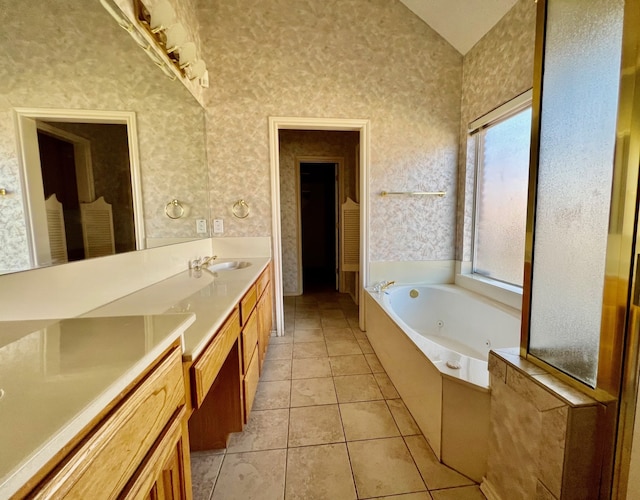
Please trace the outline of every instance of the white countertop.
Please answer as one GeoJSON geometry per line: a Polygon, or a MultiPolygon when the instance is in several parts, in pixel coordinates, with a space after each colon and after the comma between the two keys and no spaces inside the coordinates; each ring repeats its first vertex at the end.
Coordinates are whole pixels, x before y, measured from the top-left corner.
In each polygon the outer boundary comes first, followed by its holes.
{"type": "Polygon", "coordinates": [[[238,260],[247,263],[246,267],[230,270],[221,270],[213,273],[204,269],[199,277],[194,277],[195,273],[188,270],[126,296],[87,313],[84,317],[118,316],[133,314],[152,314],[190,312],[196,315],[195,322],[184,332],[184,344],[183,359],[187,361],[195,359],[203,350],[229,314],[265,268],[269,262],[270,258],[245,258],[243,259],[218,259],[213,264],[238,260]]]}
{"type": "Polygon", "coordinates": [[[85,427],[136,378],[195,321],[194,314],[168,314],[160,316],[137,316],[0,322],[0,451],[0,498],[10,497],[85,427]]]}

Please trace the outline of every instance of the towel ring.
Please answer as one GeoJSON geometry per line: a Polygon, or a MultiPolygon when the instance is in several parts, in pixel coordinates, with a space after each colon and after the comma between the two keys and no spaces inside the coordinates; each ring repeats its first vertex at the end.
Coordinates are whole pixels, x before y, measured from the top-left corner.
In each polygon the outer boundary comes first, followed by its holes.
{"type": "Polygon", "coordinates": [[[249,214],[250,210],[248,204],[242,199],[235,202],[232,208],[232,212],[235,217],[242,219],[246,218],[249,214]]]}
{"type": "Polygon", "coordinates": [[[169,218],[174,219],[178,219],[184,216],[185,210],[183,206],[177,199],[172,199],[165,207],[165,213],[169,218]]]}

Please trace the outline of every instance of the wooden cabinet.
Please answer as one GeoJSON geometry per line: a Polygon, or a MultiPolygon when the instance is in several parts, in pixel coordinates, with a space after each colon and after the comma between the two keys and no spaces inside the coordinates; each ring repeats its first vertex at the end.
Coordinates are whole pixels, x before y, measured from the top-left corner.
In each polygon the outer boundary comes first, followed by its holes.
{"type": "Polygon", "coordinates": [[[185,462],[182,458],[185,454],[185,448],[188,454],[187,442],[183,431],[185,412],[184,408],[175,415],[139,470],[122,493],[121,498],[128,500],[141,500],[145,499],[162,500],[171,500],[191,498],[188,478],[189,474],[185,462]]]}
{"type": "Polygon", "coordinates": [[[247,374],[247,369],[258,343],[259,332],[258,325],[258,315],[256,311],[254,311],[249,318],[242,331],[243,370],[243,374],[247,374]]]}
{"type": "Polygon", "coordinates": [[[259,373],[260,365],[257,345],[256,345],[250,362],[247,368],[243,378],[244,404],[244,411],[245,423],[247,423],[257,389],[259,378],[259,373]]]}
{"type": "Polygon", "coordinates": [[[244,326],[248,320],[251,313],[256,304],[257,300],[257,290],[255,284],[252,285],[241,300],[240,305],[240,325],[244,326]]]}
{"type": "Polygon", "coordinates": [[[272,307],[273,297],[270,264],[249,288],[197,359],[183,362],[181,344],[178,339],[146,369],[69,443],[25,484],[14,497],[87,499],[117,498],[128,499],[192,499],[189,451],[225,448],[230,433],[241,431],[249,416],[256,392],[272,327],[272,307]]]}
{"type": "Polygon", "coordinates": [[[269,287],[271,280],[271,265],[269,264],[261,274],[256,281],[257,297],[261,297],[265,290],[269,287]]]}
{"type": "Polygon", "coordinates": [[[240,344],[240,309],[236,306],[209,344],[193,363],[185,362],[185,372],[189,374],[191,389],[193,411],[188,418],[190,448],[197,451],[225,448],[227,439],[230,433],[242,430],[244,420],[242,374],[242,350],[240,344]]]}
{"type": "Polygon", "coordinates": [[[257,288],[255,282],[241,301],[240,308],[243,321],[242,336],[242,356],[243,360],[242,373],[243,394],[244,400],[243,416],[245,425],[248,421],[258,382],[260,368],[258,342],[259,334],[259,327],[258,312],[256,308],[257,298],[257,288]]]}
{"type": "Polygon", "coordinates": [[[260,293],[257,304],[258,328],[258,344],[260,364],[260,369],[262,372],[262,367],[266,354],[273,324],[273,293],[271,283],[271,267],[269,264],[257,281],[257,288],[260,293]]]}
{"type": "Polygon", "coordinates": [[[237,307],[227,319],[211,342],[191,367],[192,377],[192,391],[193,393],[192,404],[194,408],[200,408],[211,387],[238,338],[240,331],[237,307]]]}
{"type": "Polygon", "coordinates": [[[249,416],[257,388],[260,368],[258,341],[259,336],[258,323],[258,311],[254,308],[242,331],[243,370],[242,368],[244,402],[243,415],[245,424],[248,422],[249,416]]]}
{"type": "Polygon", "coordinates": [[[206,450],[226,448],[229,433],[241,431],[248,420],[256,391],[272,326],[271,266],[269,264],[239,301],[235,309],[202,354],[191,365],[185,361],[185,372],[189,373],[193,410],[189,418],[189,438],[191,450],[206,450]]]}
{"type": "MultiPolygon", "coordinates": [[[[191,487],[188,455],[189,451],[184,435],[182,421],[185,414],[185,398],[180,346],[176,346],[163,356],[139,383],[123,396],[113,409],[101,417],[74,449],[55,466],[52,471],[28,496],[32,498],[71,498],[86,499],[113,498],[131,490],[131,484],[155,482],[152,478],[150,463],[161,463],[161,469],[168,467],[180,473],[173,476],[175,496],[167,498],[191,498],[191,487]],[[167,450],[169,441],[173,455],[169,464],[167,450]]],[[[134,495],[129,498],[147,498],[153,488],[149,488],[147,492],[134,495]]]]}

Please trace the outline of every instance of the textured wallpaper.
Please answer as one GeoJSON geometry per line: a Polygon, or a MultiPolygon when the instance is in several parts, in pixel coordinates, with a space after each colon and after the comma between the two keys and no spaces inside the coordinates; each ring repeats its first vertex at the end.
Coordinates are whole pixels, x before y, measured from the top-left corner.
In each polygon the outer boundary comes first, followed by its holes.
{"type": "Polygon", "coordinates": [[[296,190],[296,178],[299,174],[297,167],[297,160],[302,157],[340,157],[344,159],[342,172],[345,182],[344,198],[341,203],[345,201],[348,195],[355,200],[355,161],[356,147],[359,142],[359,132],[309,131],[281,130],[280,135],[280,192],[281,214],[282,254],[283,289],[285,294],[298,294],[302,292],[299,288],[298,261],[298,217],[297,206],[298,194],[296,190]]]}
{"type": "Polygon", "coordinates": [[[268,116],[298,116],[371,119],[371,149],[369,187],[372,194],[370,217],[370,261],[452,259],[454,255],[457,165],[462,67],[462,56],[436,33],[397,0],[199,0],[201,37],[210,72],[211,88],[205,91],[212,214],[225,218],[225,236],[271,236],[271,221],[268,116]],[[447,190],[447,198],[383,199],[375,194],[383,190],[426,190],[447,190]],[[241,220],[230,217],[230,207],[237,198],[244,198],[253,208],[250,217],[241,220]]]}
{"type": "Polygon", "coordinates": [[[172,82],[159,71],[145,54],[105,11],[98,2],[79,2],[71,0],[58,0],[52,2],[42,1],[11,2],[11,10],[0,8],[0,67],[10,70],[0,78],[0,185],[13,194],[0,200],[0,272],[25,269],[29,264],[21,185],[12,108],[19,107],[120,110],[136,111],[142,183],[144,220],[147,237],[197,237],[194,218],[208,216],[208,201],[203,110],[179,81],[172,82]],[[173,197],[183,200],[191,206],[191,216],[178,220],[169,220],[164,213],[164,207],[173,197]]]}
{"type": "Polygon", "coordinates": [[[462,97],[458,191],[456,260],[471,261],[473,233],[473,197],[475,180],[473,154],[474,148],[472,140],[466,140],[469,123],[532,87],[533,83],[533,71],[536,6],[532,0],[519,0],[495,27],[486,35],[465,55],[463,63],[462,97]]]}

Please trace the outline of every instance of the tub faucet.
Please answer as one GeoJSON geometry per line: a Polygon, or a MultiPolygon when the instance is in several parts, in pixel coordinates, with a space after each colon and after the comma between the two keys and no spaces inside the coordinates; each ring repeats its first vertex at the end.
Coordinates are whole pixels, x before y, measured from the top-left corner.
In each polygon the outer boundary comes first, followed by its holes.
{"type": "Polygon", "coordinates": [[[380,291],[384,291],[388,288],[395,284],[395,281],[388,281],[384,283],[383,283],[380,288],[380,291]]]}
{"type": "Polygon", "coordinates": [[[391,286],[395,284],[395,281],[382,281],[373,286],[375,292],[382,292],[384,291],[391,286]]]}

